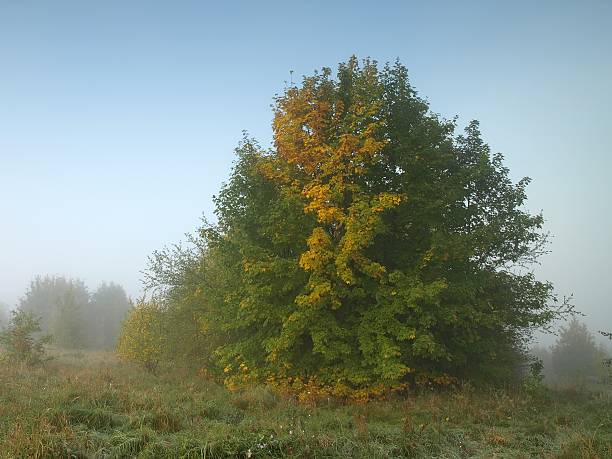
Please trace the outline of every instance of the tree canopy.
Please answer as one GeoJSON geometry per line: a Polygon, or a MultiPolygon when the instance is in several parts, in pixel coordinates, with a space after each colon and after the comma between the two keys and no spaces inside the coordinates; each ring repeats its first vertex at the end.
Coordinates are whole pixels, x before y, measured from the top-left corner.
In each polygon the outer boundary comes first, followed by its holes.
{"type": "Polygon", "coordinates": [[[407,69],[399,63],[380,68],[375,61],[352,58],[339,66],[335,78],[327,67],[291,87],[275,99],[273,127],[274,147],[266,151],[246,135],[236,151],[237,157],[231,177],[215,199],[217,224],[204,224],[187,249],[178,247],[153,254],[147,284],[156,291],[167,321],[175,321],[174,342],[189,341],[189,354],[220,374],[230,386],[256,380],[298,388],[311,387],[338,393],[370,393],[411,383],[447,383],[458,379],[499,378],[509,377],[531,331],[550,322],[559,312],[551,283],[538,280],[523,268],[538,259],[546,242],[542,215],[525,211],[527,177],[513,184],[501,154],[491,152],[474,120],[459,134],[455,123],[437,117],[409,83],[407,69]]]}
{"type": "Polygon", "coordinates": [[[598,373],[598,368],[601,363],[602,356],[597,347],[593,336],[588,330],[586,325],[574,318],[566,327],[562,327],[559,333],[558,339],[552,349],[552,362],[553,368],[558,378],[563,382],[568,383],[584,382],[587,377],[595,377],[598,373]]]}
{"type": "Polygon", "coordinates": [[[114,347],[117,341],[122,323],[130,307],[130,302],[123,287],[117,284],[111,282],[101,284],[91,296],[87,315],[86,319],[90,330],[90,346],[97,348],[103,348],[110,349],[114,347]]]}
{"type": "Polygon", "coordinates": [[[81,280],[55,276],[47,276],[34,278],[19,305],[19,310],[31,313],[40,320],[40,326],[43,331],[52,335],[54,345],[65,348],[108,348],[113,347],[117,339],[122,321],[130,306],[123,288],[113,283],[103,284],[92,295],[81,280]]]}

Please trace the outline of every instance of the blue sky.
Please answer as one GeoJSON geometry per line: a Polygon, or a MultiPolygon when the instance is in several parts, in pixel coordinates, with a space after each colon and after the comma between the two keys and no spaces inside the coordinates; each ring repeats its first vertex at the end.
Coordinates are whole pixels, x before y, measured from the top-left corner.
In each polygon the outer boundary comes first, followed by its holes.
{"type": "Polygon", "coordinates": [[[555,283],[560,294],[572,293],[592,329],[604,325],[612,330],[612,302],[609,293],[612,221],[610,199],[612,108],[612,1],[468,2],[415,1],[321,2],[54,1],[0,0],[0,300],[15,304],[35,274],[59,274],[81,278],[92,288],[104,280],[122,283],[131,295],[137,295],[147,255],[195,230],[202,214],[212,219],[212,197],[229,174],[235,147],[244,129],[266,146],[271,142],[271,105],[274,94],[282,91],[292,69],[296,80],[322,66],[333,67],[353,54],[383,61],[399,59],[408,67],[413,85],[431,104],[432,110],[448,118],[458,115],[460,124],[479,118],[484,137],[494,150],[504,152],[513,177],[532,176],[528,208],[544,211],[548,230],[554,234],[551,251],[536,272],[555,283]]]}

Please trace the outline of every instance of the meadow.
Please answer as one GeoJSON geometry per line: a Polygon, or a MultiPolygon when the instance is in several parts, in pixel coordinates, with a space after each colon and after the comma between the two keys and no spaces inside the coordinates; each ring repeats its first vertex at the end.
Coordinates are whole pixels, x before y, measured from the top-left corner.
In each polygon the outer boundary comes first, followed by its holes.
{"type": "Polygon", "coordinates": [[[304,405],[260,386],[233,392],[188,370],[164,368],[155,374],[119,361],[110,353],[63,352],[39,368],[0,364],[0,458],[159,458],[286,457],[352,457],[356,458],[427,457],[460,458],[466,457],[499,458],[549,457],[554,458],[612,458],[612,398],[609,392],[585,392],[574,389],[551,391],[538,386],[515,389],[478,389],[468,386],[440,392],[428,390],[391,399],[361,404],[347,404],[331,399],[304,405]]]}

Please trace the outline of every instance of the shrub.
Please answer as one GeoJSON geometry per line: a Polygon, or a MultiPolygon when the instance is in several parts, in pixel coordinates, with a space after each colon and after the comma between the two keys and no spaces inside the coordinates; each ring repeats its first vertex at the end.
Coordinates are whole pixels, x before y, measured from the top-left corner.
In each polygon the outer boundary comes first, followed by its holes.
{"type": "Polygon", "coordinates": [[[47,359],[45,355],[45,345],[51,341],[51,335],[41,335],[40,319],[30,312],[20,310],[13,311],[7,327],[0,332],[0,342],[3,352],[2,359],[11,362],[21,362],[30,365],[35,365],[43,363],[47,359]]]}
{"type": "Polygon", "coordinates": [[[142,299],[128,314],[126,319],[123,323],[118,343],[117,352],[120,358],[143,365],[146,369],[152,372],[155,371],[160,361],[165,341],[162,324],[162,311],[158,303],[154,301],[147,302],[142,299]]]}

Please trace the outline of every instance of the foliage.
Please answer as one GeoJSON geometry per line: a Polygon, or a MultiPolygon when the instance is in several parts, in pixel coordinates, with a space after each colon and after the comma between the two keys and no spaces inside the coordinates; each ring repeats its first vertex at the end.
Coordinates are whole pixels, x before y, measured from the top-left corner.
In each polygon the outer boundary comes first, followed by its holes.
{"type": "Polygon", "coordinates": [[[38,277],[31,283],[25,295],[20,302],[19,309],[26,311],[30,311],[41,318],[41,327],[44,331],[53,335],[55,344],[61,347],[69,349],[82,348],[109,348],[115,345],[121,323],[129,307],[129,303],[123,288],[113,283],[103,284],[91,295],[82,280],[54,276],[38,277]]]}
{"type": "Polygon", "coordinates": [[[115,347],[117,342],[122,323],[130,307],[130,303],[124,289],[119,285],[112,283],[103,283],[91,296],[86,321],[90,324],[89,331],[90,338],[89,339],[91,347],[101,349],[110,349],[115,347]]]}
{"type": "Polygon", "coordinates": [[[1,327],[5,326],[8,322],[8,316],[9,306],[2,302],[0,302],[0,327],[1,327]]]}
{"type": "Polygon", "coordinates": [[[205,225],[193,240],[193,250],[176,248],[154,254],[148,281],[176,317],[182,317],[189,336],[200,336],[190,354],[199,352],[215,374],[221,373],[230,387],[258,381],[289,387],[318,388],[339,394],[372,393],[404,387],[407,383],[447,384],[463,379],[502,381],[514,376],[514,368],[524,357],[523,346],[532,329],[545,326],[569,309],[556,305],[551,283],[537,281],[533,275],[520,269],[538,258],[546,241],[542,217],[524,211],[528,178],[512,184],[501,154],[493,154],[482,139],[477,122],[470,123],[462,135],[455,134],[455,124],[433,114],[411,86],[405,68],[398,63],[381,68],[368,59],[361,66],[355,58],[339,66],[335,80],[329,68],[304,79],[300,87],[292,86],[276,99],[274,114],[274,149],[265,152],[247,136],[239,146],[232,176],[215,200],[218,225],[205,225]]]}
{"type": "Polygon", "coordinates": [[[574,318],[570,322],[567,327],[562,327],[560,331],[558,339],[552,349],[552,360],[553,368],[557,376],[564,382],[577,383],[584,382],[588,376],[592,377],[597,376],[598,358],[598,351],[593,336],[588,330],[586,325],[574,318]]]}
{"type": "Polygon", "coordinates": [[[552,354],[550,348],[541,345],[537,345],[532,347],[529,351],[530,356],[535,360],[542,362],[542,371],[544,378],[544,382],[548,384],[554,382],[555,376],[552,364],[552,354]]]}
{"type": "Polygon", "coordinates": [[[203,227],[201,238],[190,237],[191,246],[185,247],[178,245],[166,250],[155,252],[150,259],[151,271],[146,273],[145,281],[157,298],[162,298],[164,305],[164,338],[167,348],[173,351],[166,356],[175,361],[179,360],[181,364],[199,368],[206,368],[207,373],[222,372],[212,351],[222,343],[223,332],[217,318],[223,311],[211,312],[211,304],[223,304],[223,296],[231,290],[232,279],[228,271],[214,261],[207,246],[205,233],[209,228],[203,227]],[[150,277],[154,271],[154,278],[150,277]]]}
{"type": "Polygon", "coordinates": [[[544,371],[544,361],[537,357],[531,357],[529,365],[529,372],[523,380],[522,386],[525,393],[534,397],[542,398],[547,395],[548,391],[544,383],[545,376],[544,371]]]}
{"type": "Polygon", "coordinates": [[[53,363],[41,369],[30,369],[19,366],[0,366],[0,396],[2,400],[0,422],[0,458],[136,457],[143,458],[256,458],[301,457],[350,458],[514,457],[603,458],[612,456],[612,402],[609,397],[575,394],[570,396],[555,392],[544,398],[500,390],[473,390],[469,386],[446,391],[425,391],[405,397],[359,405],[343,405],[334,401],[306,406],[275,395],[263,387],[255,387],[232,393],[210,381],[178,371],[153,375],[137,367],[119,363],[105,354],[84,352],[82,357],[59,355],[53,363]]]}
{"type": "Polygon", "coordinates": [[[37,277],[31,284],[25,295],[20,301],[19,310],[30,312],[41,318],[41,328],[47,333],[53,335],[54,343],[60,347],[71,348],[83,347],[87,345],[88,334],[84,331],[84,314],[88,307],[89,294],[83,282],[79,280],[67,279],[63,277],[37,277]]]}
{"type": "Polygon", "coordinates": [[[46,360],[45,346],[50,342],[51,338],[49,335],[41,335],[40,319],[36,318],[32,313],[19,310],[17,311],[12,311],[8,326],[0,331],[0,358],[9,362],[20,362],[29,365],[36,365],[42,363],[46,360]]]}
{"type": "Polygon", "coordinates": [[[164,349],[164,342],[163,313],[159,305],[155,301],[147,302],[143,299],[136,304],[128,313],[127,317],[123,323],[117,347],[117,353],[122,359],[138,363],[142,365],[150,371],[155,371],[160,360],[164,349]]]}

